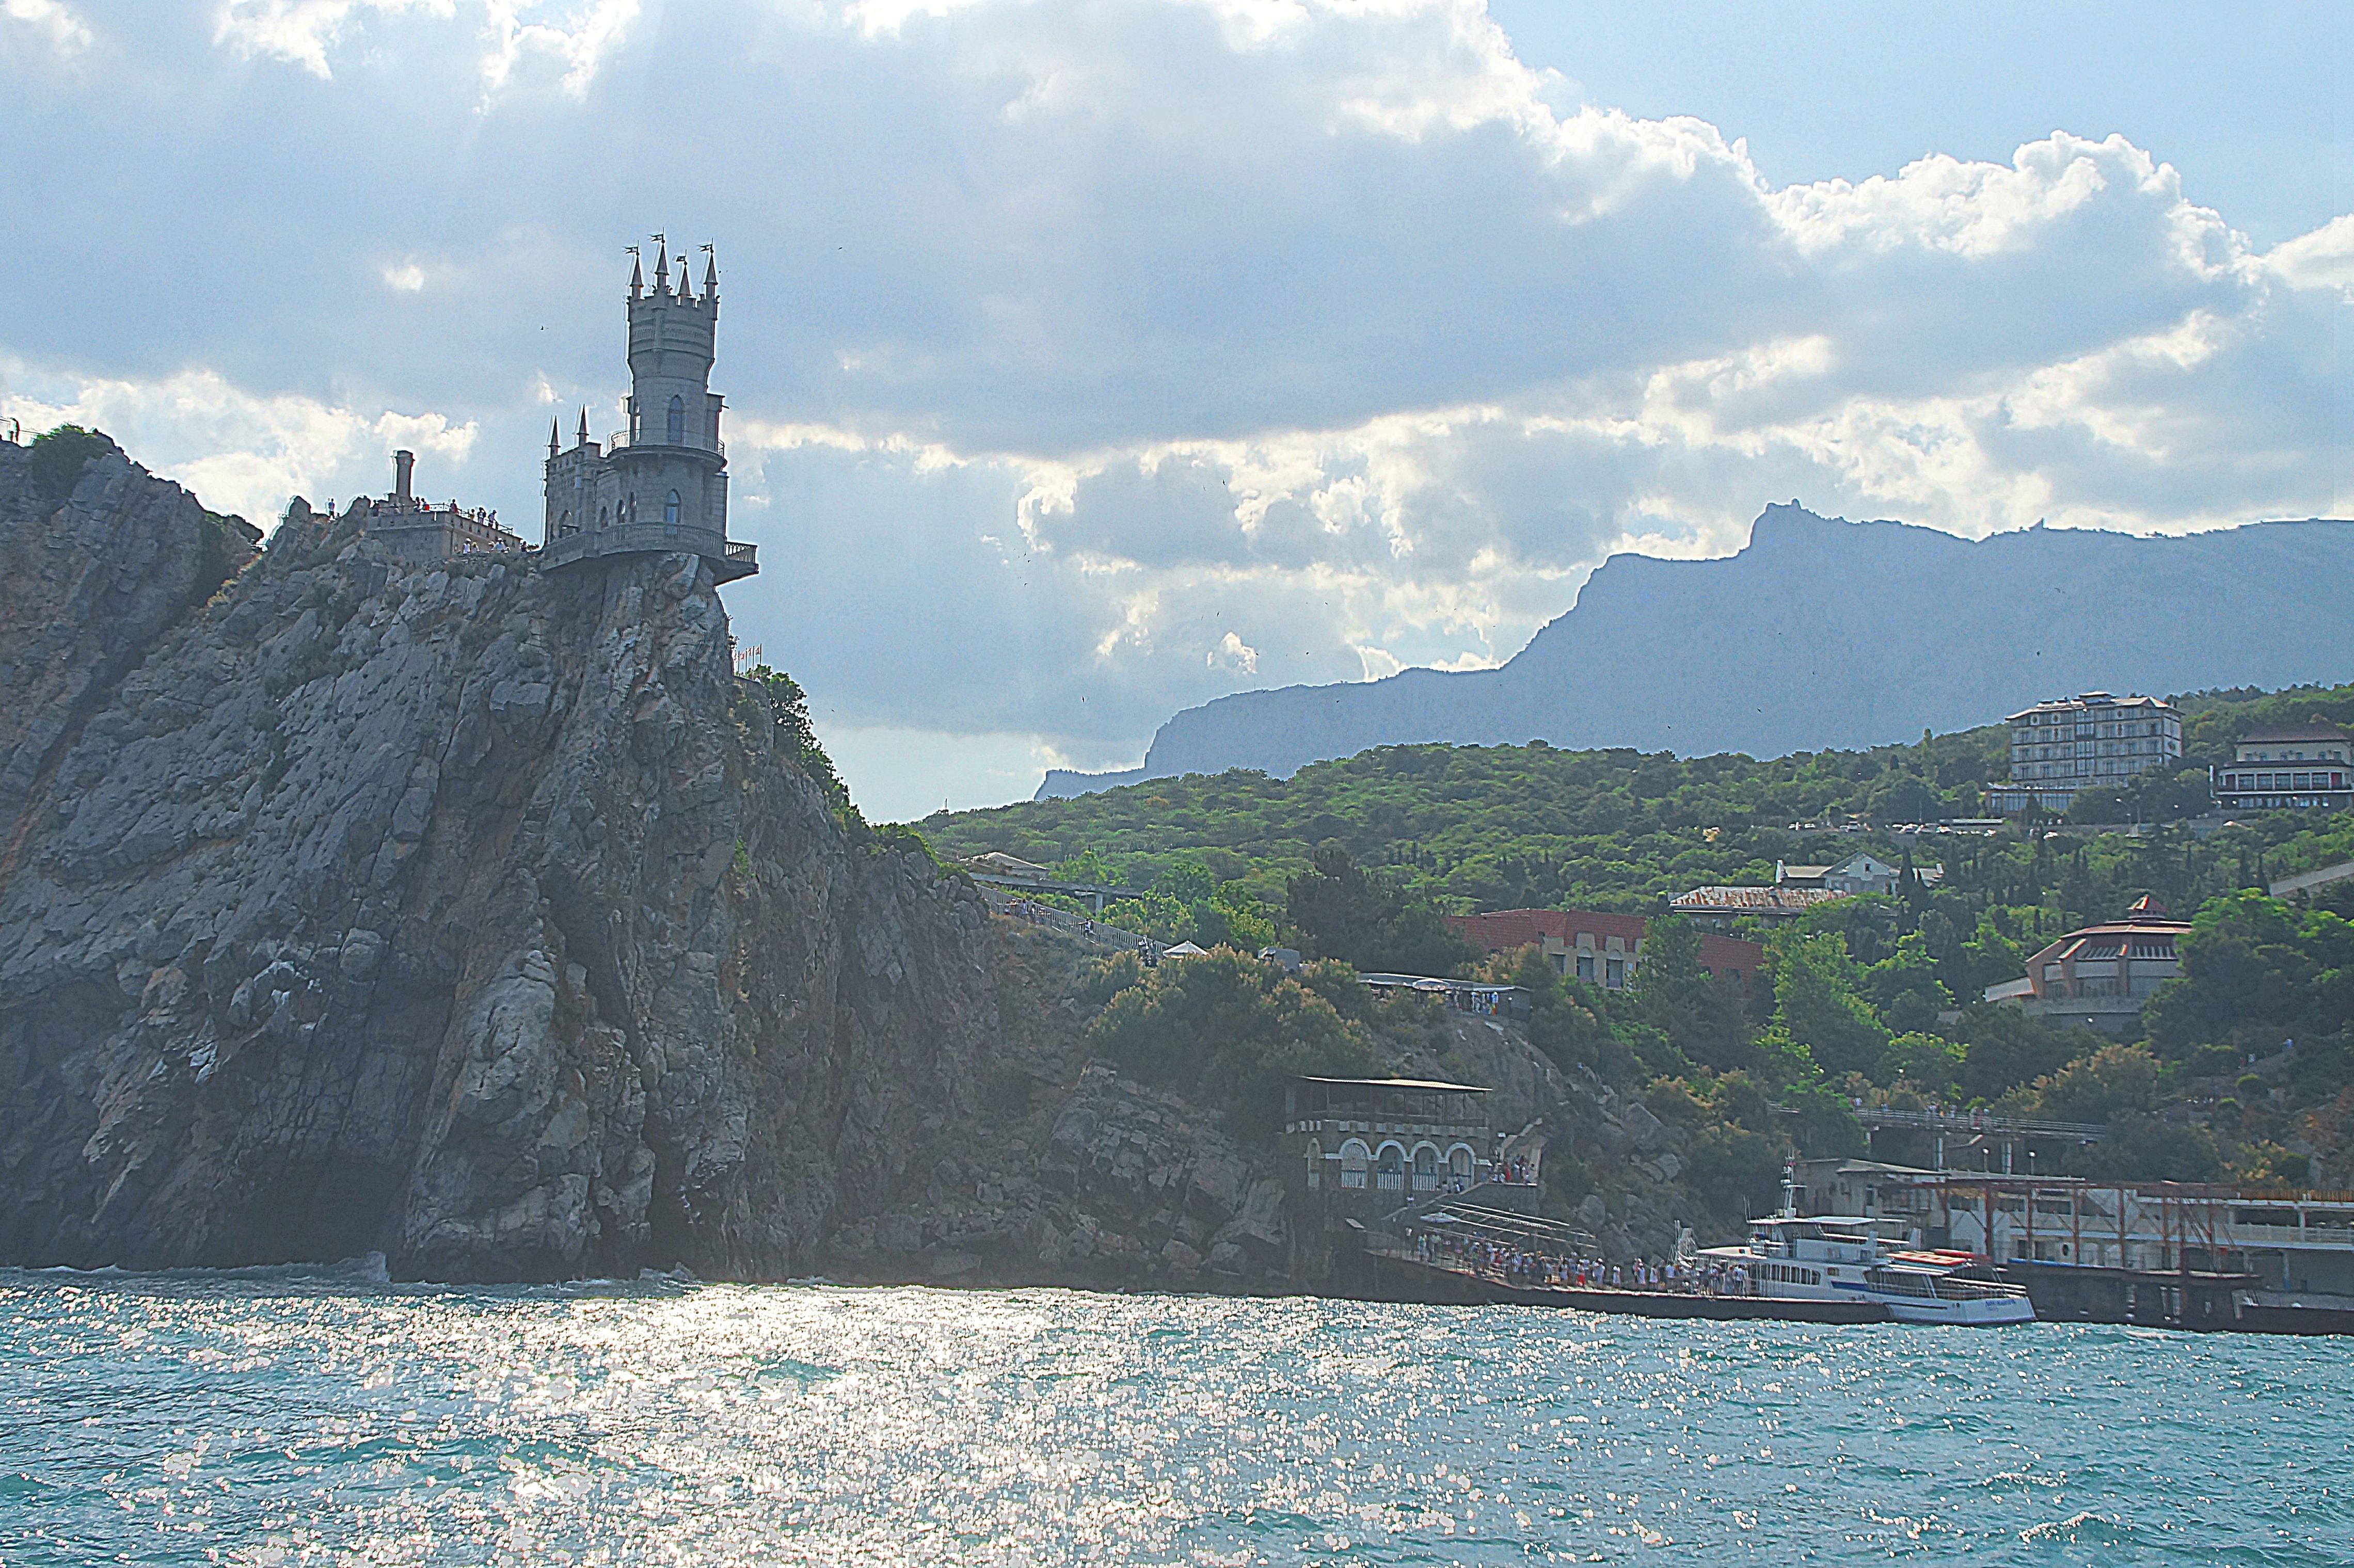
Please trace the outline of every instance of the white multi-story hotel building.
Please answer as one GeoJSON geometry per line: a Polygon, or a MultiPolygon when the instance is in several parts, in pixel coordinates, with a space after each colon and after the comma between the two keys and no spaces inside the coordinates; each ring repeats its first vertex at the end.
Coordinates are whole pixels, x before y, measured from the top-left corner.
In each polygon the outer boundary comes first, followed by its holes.
{"type": "Polygon", "coordinates": [[[2354,805],[2354,762],[2349,762],[2349,737],[2344,730],[2325,721],[2253,730],[2235,744],[2235,762],[2217,774],[2217,800],[2226,810],[2318,807],[2343,810],[2354,805]]]}
{"type": "Polygon", "coordinates": [[[2091,692],[2072,698],[2048,700],[2007,718],[2011,730],[2009,784],[1989,789],[1989,808],[1998,812],[2019,812],[2037,806],[2052,810],[2065,810],[2079,790],[2116,786],[2147,770],[2178,765],[2183,753],[2180,713],[2162,699],[2142,696],[2116,697],[2104,692],[2091,692]]]}

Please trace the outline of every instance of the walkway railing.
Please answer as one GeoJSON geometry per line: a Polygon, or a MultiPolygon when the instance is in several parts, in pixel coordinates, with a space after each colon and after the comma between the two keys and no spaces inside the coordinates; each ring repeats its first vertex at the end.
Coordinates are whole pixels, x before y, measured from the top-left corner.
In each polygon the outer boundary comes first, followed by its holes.
{"type": "Polygon", "coordinates": [[[1022,918],[1083,939],[1119,950],[1135,951],[1149,949],[1156,961],[1168,947],[1143,935],[999,892],[994,888],[982,884],[980,890],[994,912],[1022,918]]]}
{"type": "Polygon", "coordinates": [[[1992,1135],[1997,1137],[2040,1138],[2091,1142],[2104,1139],[2108,1129],[2103,1125],[1999,1116],[1982,1112],[1946,1112],[1869,1106],[1857,1111],[1858,1119],[1869,1129],[1887,1128],[1992,1135]]]}

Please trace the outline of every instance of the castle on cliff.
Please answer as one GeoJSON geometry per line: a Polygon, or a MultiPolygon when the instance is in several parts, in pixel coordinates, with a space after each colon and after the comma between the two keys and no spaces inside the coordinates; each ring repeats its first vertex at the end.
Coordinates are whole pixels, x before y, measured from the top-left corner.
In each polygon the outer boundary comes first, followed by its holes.
{"type": "Polygon", "coordinates": [[[727,474],[719,430],[724,397],[709,389],[719,302],[715,257],[707,261],[701,296],[693,293],[686,257],[678,257],[676,289],[672,287],[670,259],[659,250],[653,283],[646,287],[641,261],[633,261],[628,301],[628,357],[632,378],[627,429],[599,442],[590,440],[585,409],[572,448],[562,450],[557,427],[552,424],[546,469],[546,520],[536,563],[546,571],[562,571],[613,556],[684,551],[705,556],[721,584],[757,573],[756,546],[726,539],[727,474]]]}

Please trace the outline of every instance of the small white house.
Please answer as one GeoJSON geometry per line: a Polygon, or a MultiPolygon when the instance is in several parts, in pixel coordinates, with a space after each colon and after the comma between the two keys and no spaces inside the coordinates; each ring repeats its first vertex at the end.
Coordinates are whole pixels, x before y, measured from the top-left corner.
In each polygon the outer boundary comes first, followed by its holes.
{"type": "Polygon", "coordinates": [[[1883,862],[1868,853],[1860,853],[1835,865],[1794,865],[1777,863],[1776,885],[1798,887],[1817,887],[1840,895],[1895,893],[1902,877],[1902,867],[1883,862]]]}

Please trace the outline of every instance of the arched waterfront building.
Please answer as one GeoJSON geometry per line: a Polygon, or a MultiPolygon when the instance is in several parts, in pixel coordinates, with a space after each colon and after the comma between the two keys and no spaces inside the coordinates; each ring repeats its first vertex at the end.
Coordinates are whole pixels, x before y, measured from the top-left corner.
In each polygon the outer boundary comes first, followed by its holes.
{"type": "Polygon", "coordinates": [[[633,263],[628,302],[628,355],[632,379],[627,429],[600,443],[591,440],[584,409],[573,448],[565,451],[552,425],[546,466],[545,529],[539,564],[552,572],[617,556],[686,551],[705,556],[722,584],[757,573],[756,546],[726,539],[727,478],[720,426],[724,397],[709,390],[719,302],[715,259],[707,264],[701,297],[693,294],[684,257],[680,257],[677,287],[672,288],[668,256],[659,256],[652,288],[644,284],[642,264],[633,263]]]}

